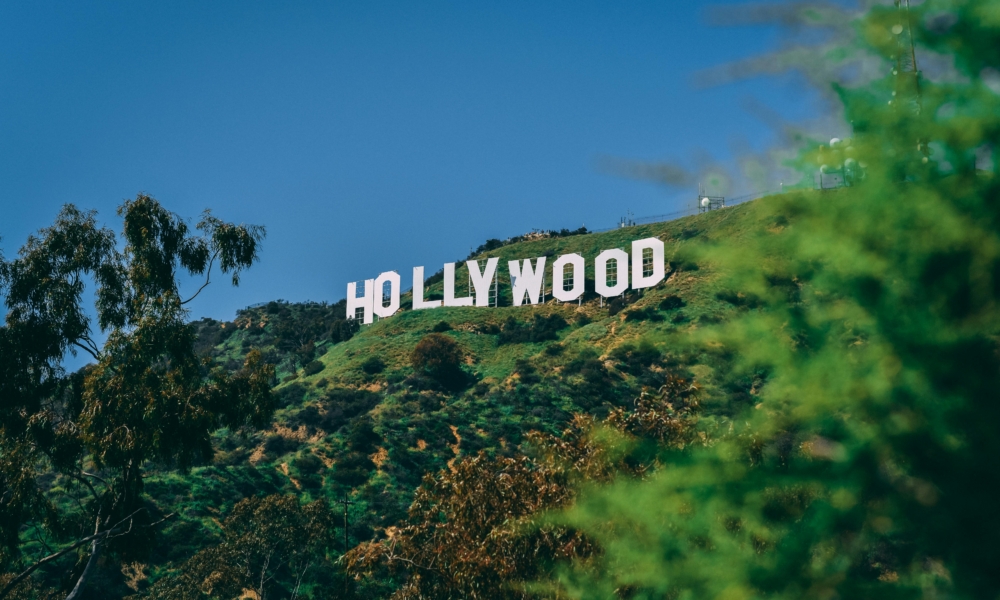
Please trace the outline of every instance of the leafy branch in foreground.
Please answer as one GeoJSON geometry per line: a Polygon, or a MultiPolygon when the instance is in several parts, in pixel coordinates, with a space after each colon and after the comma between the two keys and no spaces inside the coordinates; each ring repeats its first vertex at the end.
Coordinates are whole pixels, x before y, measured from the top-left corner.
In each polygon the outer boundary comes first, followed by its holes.
{"type": "Polygon", "coordinates": [[[881,57],[886,77],[854,86],[835,85],[855,134],[851,140],[804,154],[799,164],[815,170],[837,153],[859,169],[854,187],[828,192],[798,192],[759,201],[749,243],[706,245],[702,256],[727,271],[731,286],[759,299],[759,306],[731,322],[703,332],[707,352],[722,351],[738,358],[738,370],[768,373],[757,399],[711,447],[663,457],[662,468],[641,481],[619,481],[600,489],[590,488],[555,522],[582,530],[604,553],[560,574],[561,592],[576,598],[958,598],[995,598],[1000,588],[1000,518],[991,501],[1000,486],[997,390],[1000,384],[1000,181],[995,153],[1000,137],[999,53],[1000,31],[996,1],[927,1],[906,11],[873,4],[850,24],[857,37],[830,60],[864,49],[863,55],[881,57]],[[919,49],[940,53],[955,70],[949,77],[912,84],[919,74],[894,71],[901,36],[910,29],[919,49]]]}

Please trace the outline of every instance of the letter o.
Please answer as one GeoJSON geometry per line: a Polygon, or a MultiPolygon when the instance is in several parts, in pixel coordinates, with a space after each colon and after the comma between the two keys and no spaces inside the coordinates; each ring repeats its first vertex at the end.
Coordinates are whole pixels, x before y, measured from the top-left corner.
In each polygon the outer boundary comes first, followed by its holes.
{"type": "Polygon", "coordinates": [[[621,294],[629,287],[629,258],[627,253],[619,248],[602,251],[595,259],[595,289],[597,293],[606,298],[617,296],[621,294]],[[607,286],[607,264],[608,260],[616,260],[616,284],[612,287],[607,286]]]}
{"type": "Polygon", "coordinates": [[[564,302],[576,301],[584,292],[585,280],[585,260],[581,255],[573,253],[558,257],[553,263],[552,270],[552,295],[557,299],[564,302]],[[573,269],[573,288],[569,291],[564,290],[564,265],[571,265],[573,269]]]}
{"type": "Polygon", "coordinates": [[[400,290],[401,284],[400,275],[393,271],[383,273],[375,280],[373,294],[374,313],[381,318],[392,316],[399,309],[400,303],[400,290]],[[385,282],[390,282],[390,301],[388,306],[383,306],[383,291],[385,282]]]}

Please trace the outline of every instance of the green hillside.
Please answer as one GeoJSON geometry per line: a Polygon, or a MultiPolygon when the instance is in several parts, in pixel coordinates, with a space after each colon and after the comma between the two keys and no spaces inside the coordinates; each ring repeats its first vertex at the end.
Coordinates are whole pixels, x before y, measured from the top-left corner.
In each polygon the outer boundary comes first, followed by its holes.
{"type": "MultiPolygon", "coordinates": [[[[220,516],[242,497],[278,492],[295,493],[307,498],[353,499],[349,516],[351,545],[380,534],[404,517],[413,491],[425,474],[448,467],[452,460],[479,452],[513,454],[529,430],[560,432],[574,413],[605,414],[611,407],[628,405],[646,389],[659,387],[670,373],[694,380],[704,388],[703,425],[713,427],[752,400],[757,379],[728,377],[725,356],[692,349],[690,334],[707,324],[720,322],[751,304],[739,291],[723,289],[711,264],[698,264],[689,258],[691,248],[724,238],[731,240],[764,227],[755,208],[764,200],[668,222],[620,229],[604,233],[550,237],[512,243],[480,254],[475,258],[501,257],[500,307],[409,310],[410,296],[405,294],[399,314],[359,328],[344,320],[344,305],[270,303],[241,311],[233,322],[196,321],[202,350],[234,368],[250,348],[260,348],[277,369],[276,391],[281,405],[271,429],[250,435],[225,431],[216,436],[216,462],[182,475],[152,476],[146,488],[162,510],[177,510],[181,517],[165,530],[163,553],[152,562],[163,565],[186,557],[215,538],[220,516]],[[543,305],[512,307],[505,260],[580,252],[588,260],[588,292],[582,302],[565,304],[548,297],[543,305]],[[603,303],[593,292],[592,259],[603,249],[629,246],[632,240],[656,236],[666,242],[667,278],[659,286],[603,303]],[[443,382],[414,369],[410,357],[418,341],[436,331],[456,341],[463,355],[462,376],[443,382]]],[[[442,292],[441,278],[432,276],[426,294],[431,299],[442,292]]],[[[463,264],[455,277],[461,294],[467,275],[463,264]]]]}

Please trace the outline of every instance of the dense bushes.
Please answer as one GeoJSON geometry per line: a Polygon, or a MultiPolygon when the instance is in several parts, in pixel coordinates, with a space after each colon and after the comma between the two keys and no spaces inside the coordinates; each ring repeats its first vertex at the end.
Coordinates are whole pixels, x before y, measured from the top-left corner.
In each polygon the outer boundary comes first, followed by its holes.
{"type": "Polygon", "coordinates": [[[363,372],[370,375],[374,375],[380,373],[385,369],[386,365],[385,361],[380,356],[370,356],[364,361],[360,365],[363,372]]]}
{"type": "Polygon", "coordinates": [[[498,339],[498,344],[533,343],[558,339],[558,332],[567,327],[569,323],[559,314],[546,315],[535,314],[532,322],[529,324],[518,321],[513,317],[508,317],[501,327],[498,339]]]}
{"type": "Polygon", "coordinates": [[[314,360],[305,365],[303,369],[303,373],[308,376],[314,375],[322,371],[325,367],[323,363],[317,360],[314,360]]]}
{"type": "Polygon", "coordinates": [[[208,597],[227,598],[294,598],[303,584],[311,587],[323,581],[323,574],[334,570],[329,557],[334,545],[336,516],[324,500],[305,504],[293,496],[271,495],[263,498],[251,497],[237,503],[221,525],[221,543],[205,549],[157,581],[144,596],[156,600],[171,600],[208,597]]]}
{"type": "Polygon", "coordinates": [[[676,295],[668,295],[658,304],[658,309],[662,311],[670,311],[685,307],[686,303],[683,299],[676,295]]]}
{"type": "Polygon", "coordinates": [[[440,321],[432,328],[432,332],[441,333],[452,330],[452,326],[448,322],[444,321],[440,321]]]}
{"type": "Polygon", "coordinates": [[[369,411],[377,405],[382,397],[378,394],[370,391],[344,388],[332,388],[319,403],[323,410],[316,425],[325,431],[330,432],[336,431],[346,424],[352,419],[369,411]]]}

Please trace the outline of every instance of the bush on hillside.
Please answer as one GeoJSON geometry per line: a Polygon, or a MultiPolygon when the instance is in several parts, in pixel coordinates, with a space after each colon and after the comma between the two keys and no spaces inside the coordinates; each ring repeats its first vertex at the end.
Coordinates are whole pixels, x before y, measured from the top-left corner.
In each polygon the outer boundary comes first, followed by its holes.
{"type": "Polygon", "coordinates": [[[624,344],[614,349],[610,354],[611,359],[615,361],[617,369],[634,376],[638,376],[648,371],[650,367],[658,362],[663,354],[650,342],[644,340],[637,346],[630,344],[624,344]]]}
{"type": "Polygon", "coordinates": [[[452,326],[448,322],[444,321],[440,321],[432,328],[432,332],[442,333],[448,331],[452,330],[452,326]]]}
{"type": "Polygon", "coordinates": [[[304,375],[309,376],[314,375],[322,371],[325,367],[323,363],[317,360],[313,360],[307,364],[303,367],[303,371],[304,375]]]}
{"type": "Polygon", "coordinates": [[[341,456],[335,463],[331,479],[341,485],[348,487],[357,487],[362,485],[367,482],[370,474],[375,468],[375,465],[371,458],[364,453],[353,451],[341,456]]]}
{"type": "Polygon", "coordinates": [[[669,311],[679,309],[685,307],[686,303],[683,299],[676,295],[668,295],[658,304],[658,309],[662,311],[669,311]]]}
{"type": "Polygon", "coordinates": [[[625,313],[625,321],[628,322],[643,321],[660,322],[665,320],[665,317],[651,307],[644,308],[634,309],[625,313]]]}
{"type": "Polygon", "coordinates": [[[350,430],[347,437],[348,446],[354,451],[365,453],[371,453],[375,451],[382,441],[381,436],[374,430],[374,423],[371,418],[365,417],[357,419],[351,423],[350,430]]]}
{"type": "Polygon", "coordinates": [[[541,377],[537,375],[537,370],[529,361],[522,359],[518,359],[515,363],[515,367],[514,371],[519,377],[520,383],[527,385],[531,385],[541,382],[541,377]]]}
{"type": "Polygon", "coordinates": [[[276,394],[279,406],[284,407],[301,403],[307,392],[307,388],[300,383],[293,383],[276,391],[276,394]]]}
{"type": "Polygon", "coordinates": [[[275,434],[270,434],[265,437],[263,445],[265,451],[270,457],[275,458],[297,450],[301,444],[296,440],[275,434]]]}
{"type": "Polygon", "coordinates": [[[427,372],[433,376],[448,374],[459,368],[462,362],[462,352],[458,344],[452,338],[440,333],[430,333],[420,340],[411,353],[411,364],[415,370],[427,372]]]}
{"type": "Polygon", "coordinates": [[[498,341],[498,345],[521,343],[534,343],[558,339],[558,332],[567,327],[569,323],[559,314],[546,315],[535,314],[533,320],[530,324],[518,321],[513,317],[508,317],[504,322],[500,330],[498,341]]]}
{"type": "Polygon", "coordinates": [[[380,373],[385,369],[386,365],[385,361],[380,356],[371,356],[361,363],[361,370],[367,374],[372,375],[380,373]]]}
{"type": "Polygon", "coordinates": [[[406,382],[415,389],[432,389],[439,388],[454,392],[464,389],[473,383],[474,379],[461,368],[463,353],[458,344],[450,337],[441,333],[429,333],[418,343],[411,354],[411,362],[415,372],[406,382]]]}
{"type": "Polygon", "coordinates": [[[321,459],[311,452],[307,452],[295,457],[292,461],[292,466],[301,474],[305,475],[318,473],[325,467],[321,459]]]}
{"type": "Polygon", "coordinates": [[[358,390],[346,388],[331,388],[320,402],[323,410],[317,425],[326,432],[334,432],[347,424],[350,420],[371,410],[378,404],[381,398],[379,394],[366,390],[358,390]]]}
{"type": "Polygon", "coordinates": [[[565,350],[565,346],[560,343],[554,343],[546,346],[545,350],[545,354],[551,356],[558,356],[562,354],[565,350]]]}

